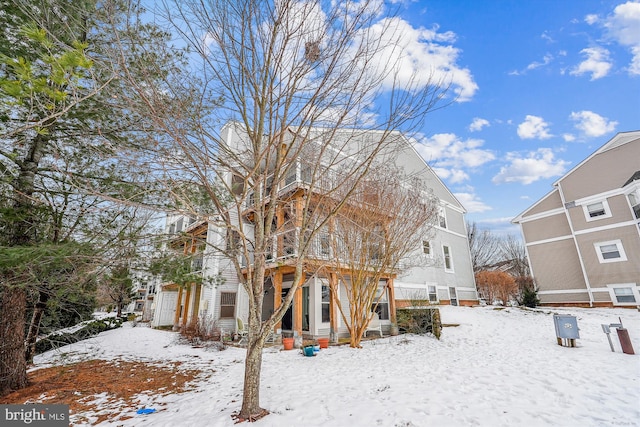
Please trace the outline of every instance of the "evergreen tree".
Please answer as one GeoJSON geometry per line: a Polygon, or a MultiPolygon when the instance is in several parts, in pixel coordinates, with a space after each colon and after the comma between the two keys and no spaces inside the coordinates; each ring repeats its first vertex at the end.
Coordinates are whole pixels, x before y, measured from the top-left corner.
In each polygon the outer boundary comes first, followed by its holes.
{"type": "MultiPolygon", "coordinates": [[[[31,295],[34,307],[28,342],[34,340],[43,311],[53,299],[63,304],[63,299],[91,302],[92,298],[79,296],[92,289],[94,277],[109,271],[109,260],[132,253],[146,225],[140,221],[138,205],[153,196],[153,186],[148,182],[149,172],[139,163],[132,169],[132,158],[140,158],[153,149],[148,136],[140,131],[146,127],[144,118],[119,100],[128,95],[122,72],[114,60],[114,43],[128,43],[126,60],[141,67],[130,66],[126,71],[130,76],[145,72],[145,60],[170,64],[176,58],[147,55],[152,49],[135,49],[139,46],[167,43],[168,36],[152,25],[140,23],[140,9],[125,1],[91,1],[40,0],[25,2],[0,2],[0,25],[3,29],[0,45],[0,205],[0,326],[0,394],[26,386],[25,320],[31,295]]],[[[164,65],[155,64],[153,68],[161,71],[164,65]]]]}

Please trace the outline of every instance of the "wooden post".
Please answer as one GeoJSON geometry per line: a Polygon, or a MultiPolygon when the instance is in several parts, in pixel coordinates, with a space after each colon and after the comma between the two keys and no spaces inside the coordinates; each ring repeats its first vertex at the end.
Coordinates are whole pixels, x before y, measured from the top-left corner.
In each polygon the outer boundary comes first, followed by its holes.
{"type": "Polygon", "coordinates": [[[173,324],[173,330],[175,330],[179,329],[179,324],[181,312],[182,297],[183,293],[183,289],[182,287],[178,287],[178,295],[176,303],[176,307],[173,324]]]}
{"type": "MultiPolygon", "coordinates": [[[[302,338],[302,303],[302,283],[300,283],[295,292],[293,303],[293,329],[297,332],[298,336],[302,338]]],[[[300,278],[300,282],[303,282],[304,275],[300,278]]]]}
{"type": "Polygon", "coordinates": [[[202,285],[198,284],[199,285],[195,285],[193,308],[190,322],[194,327],[197,323],[197,322],[199,315],[199,306],[201,295],[202,285]]]}
{"type": "Polygon", "coordinates": [[[330,298],[330,302],[329,306],[330,310],[330,340],[333,344],[338,342],[338,318],[339,312],[336,306],[336,299],[334,295],[334,290],[338,293],[338,279],[336,273],[330,273],[329,276],[330,298]]]}
{"type": "Polygon", "coordinates": [[[181,327],[187,328],[188,324],[187,323],[189,310],[191,295],[191,289],[190,287],[186,289],[185,296],[185,301],[184,308],[182,316],[182,322],[181,327]]]}
{"type": "MultiPolygon", "coordinates": [[[[277,270],[274,275],[273,279],[274,295],[274,311],[276,311],[280,306],[282,302],[282,286],[283,276],[281,271],[277,270]]],[[[275,333],[277,330],[282,328],[282,321],[280,320],[275,326],[275,333]]]]}
{"type": "Polygon", "coordinates": [[[394,283],[394,278],[389,278],[387,282],[388,292],[389,313],[392,326],[397,325],[396,312],[395,294],[394,283]]]}

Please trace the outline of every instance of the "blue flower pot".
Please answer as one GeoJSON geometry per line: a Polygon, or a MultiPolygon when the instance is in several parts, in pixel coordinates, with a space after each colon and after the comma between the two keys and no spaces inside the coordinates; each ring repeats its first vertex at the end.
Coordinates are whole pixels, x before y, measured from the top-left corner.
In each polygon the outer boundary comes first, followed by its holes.
{"type": "Polygon", "coordinates": [[[305,356],[314,356],[314,350],[313,346],[303,347],[303,352],[305,356]]]}

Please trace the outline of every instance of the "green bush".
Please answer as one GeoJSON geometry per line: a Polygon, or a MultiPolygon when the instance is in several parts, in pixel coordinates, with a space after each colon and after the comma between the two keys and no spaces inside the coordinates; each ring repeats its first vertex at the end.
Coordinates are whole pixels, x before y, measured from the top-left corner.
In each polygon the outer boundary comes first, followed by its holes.
{"type": "Polygon", "coordinates": [[[522,292],[522,296],[520,302],[521,305],[528,307],[533,308],[539,305],[540,301],[537,295],[537,290],[533,287],[525,287],[522,292]]]}
{"type": "Polygon", "coordinates": [[[40,354],[46,351],[57,348],[92,337],[102,332],[120,327],[123,323],[123,319],[113,318],[106,318],[108,319],[95,320],[90,322],[77,331],[66,333],[54,333],[36,342],[35,354],[40,354]]]}

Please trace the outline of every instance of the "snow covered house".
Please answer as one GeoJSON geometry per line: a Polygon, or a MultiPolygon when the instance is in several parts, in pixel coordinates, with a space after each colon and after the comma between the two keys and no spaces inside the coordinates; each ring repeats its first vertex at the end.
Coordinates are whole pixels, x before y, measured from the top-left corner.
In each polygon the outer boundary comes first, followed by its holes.
{"type": "MultiPolygon", "coordinates": [[[[433,196],[437,199],[439,213],[430,238],[417,247],[413,256],[418,256],[423,262],[408,269],[384,277],[379,286],[380,303],[375,309],[381,322],[383,331],[388,332],[395,317],[396,306],[402,307],[411,305],[414,300],[428,300],[434,304],[471,305],[478,302],[465,224],[465,209],[413,147],[410,141],[399,132],[393,137],[401,139],[400,148],[385,158],[401,168],[405,174],[419,177],[433,196]]],[[[153,326],[171,326],[179,328],[206,317],[213,320],[220,329],[233,332],[248,318],[247,295],[230,260],[213,248],[225,245],[226,231],[210,221],[175,215],[167,219],[166,232],[194,236],[193,243],[185,243],[184,252],[195,254],[193,268],[209,276],[222,278],[216,286],[196,286],[186,289],[169,283],[162,286],[156,298],[153,326]]],[[[328,336],[334,332],[343,337],[348,331],[337,312],[329,287],[338,278],[326,268],[318,268],[335,255],[328,244],[330,232],[318,234],[311,244],[304,270],[304,283],[298,290],[291,306],[274,332],[309,337],[328,336]]],[[[267,318],[280,303],[293,284],[294,262],[297,257],[294,246],[288,243],[296,241],[304,231],[292,226],[279,233],[267,257],[267,271],[264,292],[263,319],[267,318]]],[[[276,185],[277,200],[286,200],[274,221],[295,223],[296,209],[291,207],[304,197],[314,197],[308,185],[309,173],[304,156],[300,156],[289,174],[276,185]]],[[[231,123],[226,125],[222,132],[229,145],[241,145],[243,140],[241,131],[231,123]]],[[[376,131],[358,130],[361,138],[376,138],[376,131]]],[[[250,215],[252,197],[249,193],[246,202],[246,211],[242,213],[243,219],[250,215]]],[[[229,188],[235,188],[234,177],[230,172],[225,178],[229,188]]],[[[344,284],[338,283],[341,295],[345,293],[344,284]]],[[[340,131],[331,138],[341,138],[340,131]]],[[[342,305],[348,299],[341,297],[342,305]]]]}
{"type": "Polygon", "coordinates": [[[634,307],[640,305],[640,131],[619,133],[555,182],[551,191],[511,221],[520,225],[533,276],[536,282],[541,303],[546,305],[593,306],[623,306],[634,307]]]}

